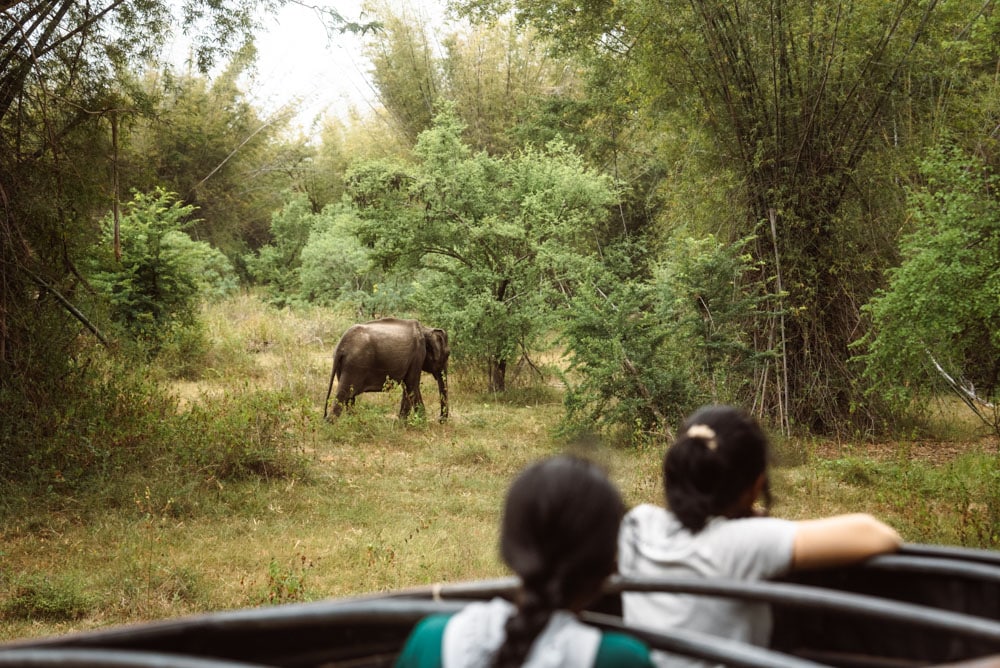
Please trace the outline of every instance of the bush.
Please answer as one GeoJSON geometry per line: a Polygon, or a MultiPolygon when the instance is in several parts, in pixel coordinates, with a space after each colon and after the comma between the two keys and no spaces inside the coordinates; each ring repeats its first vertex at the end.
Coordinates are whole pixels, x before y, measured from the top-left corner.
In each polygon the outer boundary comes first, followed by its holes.
{"type": "Polygon", "coordinates": [[[100,347],[79,354],[69,373],[58,379],[39,379],[36,388],[42,398],[0,390],[4,416],[0,423],[0,481],[36,483],[41,490],[74,492],[96,480],[119,476],[124,471],[140,470],[170,442],[170,429],[176,417],[177,403],[160,390],[147,374],[144,365],[122,353],[120,357],[110,357],[100,347]]]}
{"type": "Polygon", "coordinates": [[[943,389],[953,392],[996,433],[1000,434],[1000,292],[1000,209],[997,196],[1000,178],[979,160],[954,149],[937,149],[920,164],[925,183],[909,192],[909,211],[915,227],[901,240],[902,264],[888,272],[888,285],[863,308],[871,316],[873,328],[858,345],[865,350],[858,358],[866,365],[864,373],[871,386],[870,393],[882,398],[900,414],[943,389]]]}
{"type": "Polygon", "coordinates": [[[0,607],[5,617],[18,618],[29,620],[38,619],[53,621],[73,620],[80,619],[96,607],[94,599],[86,593],[80,583],[75,579],[66,577],[54,578],[41,574],[31,574],[17,577],[13,582],[8,600],[0,607]]]}
{"type": "Polygon", "coordinates": [[[286,306],[298,293],[302,251],[306,244],[316,219],[306,194],[298,194],[290,198],[282,209],[272,215],[270,227],[272,243],[264,246],[256,253],[245,257],[246,265],[251,277],[267,291],[269,301],[278,306],[286,306]]]}
{"type": "Polygon", "coordinates": [[[658,314],[661,310],[655,290],[650,284],[634,281],[580,291],[574,299],[573,316],[566,328],[565,339],[571,358],[564,401],[567,411],[560,429],[567,435],[588,431],[611,432],[616,440],[635,445],[647,438],[667,435],[671,427],[693,407],[696,390],[689,369],[690,351],[683,348],[690,341],[675,336],[674,332],[658,314]]]}
{"type": "Polygon", "coordinates": [[[199,320],[187,326],[180,326],[176,324],[165,334],[156,361],[158,366],[172,379],[199,380],[204,372],[210,350],[210,345],[204,324],[199,320]]]}
{"type": "Polygon", "coordinates": [[[133,359],[107,357],[100,348],[80,360],[74,373],[41,389],[56,400],[39,401],[0,389],[4,409],[0,427],[0,512],[19,512],[13,505],[49,494],[67,498],[82,493],[93,493],[95,507],[127,506],[131,502],[132,478],[156,470],[158,486],[182,490],[193,480],[260,479],[285,478],[304,475],[307,469],[302,447],[308,441],[312,407],[287,392],[244,391],[215,398],[207,397],[183,413],[176,400],[158,386],[147,365],[133,359]]]}
{"type": "Polygon", "coordinates": [[[305,473],[305,460],[302,447],[305,439],[302,431],[310,422],[311,407],[283,392],[246,390],[238,393],[229,393],[217,398],[205,397],[186,413],[178,417],[178,435],[173,451],[181,467],[206,479],[218,480],[256,478],[268,479],[293,477],[305,473]]]}
{"type": "Polygon", "coordinates": [[[150,195],[136,193],[120,219],[121,260],[112,255],[113,222],[110,216],[103,221],[103,239],[90,271],[91,282],[110,303],[112,317],[132,338],[156,352],[172,331],[194,325],[201,297],[206,294],[222,295],[235,288],[235,274],[224,256],[206,243],[193,241],[182,229],[195,221],[191,218],[195,207],[181,205],[174,194],[158,189],[150,195]]]}
{"type": "Polygon", "coordinates": [[[604,271],[576,291],[564,339],[571,359],[565,398],[567,413],[561,429],[570,433],[585,431],[613,431],[619,440],[635,443],[651,437],[667,435],[693,409],[704,403],[750,403],[753,398],[755,376],[774,355],[768,350],[757,350],[751,332],[762,325],[771,297],[755,279],[745,248],[751,239],[727,245],[710,236],[704,239],[676,238],[673,252],[651,279],[623,277],[622,272],[604,271]]]}

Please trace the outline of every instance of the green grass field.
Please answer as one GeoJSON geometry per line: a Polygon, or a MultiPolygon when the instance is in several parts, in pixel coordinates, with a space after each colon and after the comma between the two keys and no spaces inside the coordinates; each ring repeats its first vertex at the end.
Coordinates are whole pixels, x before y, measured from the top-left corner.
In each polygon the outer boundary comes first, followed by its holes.
{"type": "MultiPolygon", "coordinates": [[[[400,392],[362,395],[355,412],[330,425],[321,420],[332,349],[350,319],[326,310],[276,311],[247,296],[207,309],[211,361],[199,381],[169,382],[181,412],[203,404],[224,412],[231,401],[258,391],[279,392],[292,406],[282,428],[290,433],[299,467],[291,474],[223,480],[212,473],[188,475],[180,482],[172,471],[154,469],[112,480],[113,490],[5,499],[0,533],[0,641],[214,610],[336,597],[431,583],[493,577],[506,574],[497,556],[496,531],[502,495],[511,477],[527,462],[564,449],[551,433],[562,412],[561,393],[551,379],[532,372],[511,378],[513,388],[503,396],[490,395],[475,370],[452,367],[450,420],[443,425],[433,420],[402,423],[395,418],[400,392]]],[[[1000,477],[995,444],[981,436],[957,408],[944,402],[933,426],[934,438],[875,444],[792,440],[776,442],[775,515],[799,518],[852,510],[867,510],[896,525],[907,541],[997,547],[1000,530],[1000,477]]],[[[632,449],[595,449],[586,453],[607,466],[629,503],[659,502],[661,445],[632,449]]],[[[424,395],[430,417],[437,415],[437,392],[429,376],[424,378],[424,395]]]]}

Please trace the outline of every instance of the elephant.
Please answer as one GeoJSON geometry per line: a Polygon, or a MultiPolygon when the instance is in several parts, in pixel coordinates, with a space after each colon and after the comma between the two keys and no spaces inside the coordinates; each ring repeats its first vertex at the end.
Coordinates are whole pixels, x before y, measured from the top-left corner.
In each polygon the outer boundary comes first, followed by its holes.
{"type": "Polygon", "coordinates": [[[424,407],[420,389],[421,371],[431,373],[438,383],[441,408],[441,422],[448,418],[447,387],[447,365],[450,354],[447,332],[443,329],[426,327],[416,320],[384,318],[352,326],[343,334],[334,351],[332,372],[324,407],[324,420],[328,415],[328,407],[335,378],[339,379],[331,420],[340,415],[343,408],[353,406],[356,396],[361,393],[383,391],[388,379],[403,384],[403,392],[399,413],[401,419],[406,419],[413,408],[423,412],[424,407]]]}

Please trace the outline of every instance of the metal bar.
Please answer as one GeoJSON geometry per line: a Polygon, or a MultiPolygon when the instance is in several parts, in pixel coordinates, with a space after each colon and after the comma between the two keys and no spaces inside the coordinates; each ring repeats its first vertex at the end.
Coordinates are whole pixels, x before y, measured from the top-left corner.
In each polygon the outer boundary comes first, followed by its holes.
{"type": "Polygon", "coordinates": [[[259,664],[254,664],[221,660],[208,659],[167,653],[123,650],[69,648],[71,649],[22,649],[0,650],[0,667],[69,668],[264,668],[259,664]]]}
{"type": "Polygon", "coordinates": [[[683,577],[665,578],[628,578],[616,576],[610,584],[609,591],[626,592],[665,592],[708,595],[759,601],[795,607],[861,615],[883,620],[901,622],[946,632],[962,637],[976,638],[993,642],[1000,646],[1000,622],[960,613],[920,605],[889,600],[867,595],[844,592],[811,586],[771,582],[748,582],[724,579],[683,577]]]}
{"type": "Polygon", "coordinates": [[[903,555],[932,557],[967,562],[978,562],[1000,566],[1000,551],[993,550],[952,546],[906,543],[898,553],[903,555]]]}
{"type": "Polygon", "coordinates": [[[645,641],[651,648],[742,668],[820,668],[826,665],[738,641],[696,632],[677,629],[655,631],[641,627],[625,625],[619,618],[597,613],[585,612],[580,615],[582,620],[595,626],[628,634],[645,641]]]}
{"type": "Polygon", "coordinates": [[[923,556],[906,553],[895,555],[884,555],[872,558],[862,564],[861,568],[874,570],[923,574],[965,578],[983,582],[1000,583],[1000,561],[995,564],[982,561],[923,556]]]}

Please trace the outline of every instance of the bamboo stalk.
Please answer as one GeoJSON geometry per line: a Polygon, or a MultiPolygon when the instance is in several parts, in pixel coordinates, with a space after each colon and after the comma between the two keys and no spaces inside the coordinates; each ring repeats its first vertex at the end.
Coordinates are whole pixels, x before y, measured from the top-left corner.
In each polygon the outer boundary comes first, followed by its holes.
{"type": "Polygon", "coordinates": [[[776,211],[771,207],[768,211],[771,230],[776,270],[776,284],[779,302],[779,324],[781,348],[781,373],[782,377],[780,386],[778,386],[778,397],[779,417],[782,433],[786,437],[790,432],[790,428],[787,411],[789,398],[788,377],[788,364],[785,325],[785,317],[783,305],[783,290],[780,259],[777,242],[776,221],[776,211]]]}

